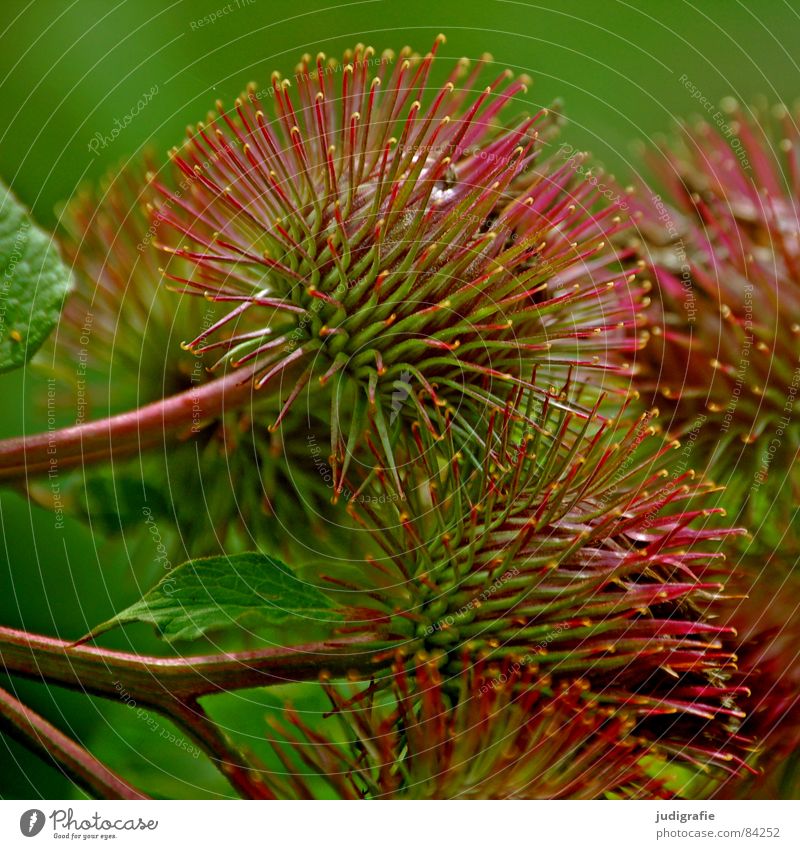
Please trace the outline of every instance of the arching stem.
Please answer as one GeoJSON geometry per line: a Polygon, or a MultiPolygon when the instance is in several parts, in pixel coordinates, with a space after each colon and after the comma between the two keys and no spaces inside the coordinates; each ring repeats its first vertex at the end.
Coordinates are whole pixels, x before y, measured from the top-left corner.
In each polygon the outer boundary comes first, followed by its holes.
{"type": "Polygon", "coordinates": [[[254,366],[233,371],[221,377],[142,407],[103,419],[61,429],[0,441],[0,480],[24,479],[57,470],[106,461],[137,453],[189,436],[204,424],[228,411],[242,407],[250,400],[254,391],[253,378],[260,367],[254,366]]]}
{"type": "MultiPolygon", "coordinates": [[[[95,695],[119,699],[122,689],[139,703],[159,709],[168,709],[174,701],[189,702],[203,696],[226,691],[294,682],[317,680],[322,671],[339,678],[353,672],[364,678],[391,666],[394,655],[390,649],[397,644],[359,635],[331,643],[318,643],[288,648],[274,647],[233,653],[177,657],[146,656],[69,643],[61,640],[0,626],[0,671],[60,685],[95,695]]],[[[419,647],[415,643],[407,650],[412,651],[419,647]]]]}
{"type": "MultiPolygon", "coordinates": [[[[338,678],[369,678],[389,669],[396,657],[397,644],[366,635],[289,648],[276,647],[235,653],[181,657],[143,656],[72,643],[0,626],[0,671],[132,704],[152,708],[184,730],[206,754],[243,798],[273,798],[257,767],[209,718],[197,699],[217,693],[298,681],[315,681],[322,675],[338,678]]],[[[0,718],[13,725],[15,734],[28,733],[28,743],[36,741],[36,751],[75,771],[87,767],[92,756],[7,694],[0,701],[0,718]]],[[[102,783],[91,789],[108,797],[136,790],[114,783],[114,775],[99,763],[94,778],[102,783]]],[[[417,642],[401,647],[410,654],[421,648],[417,642]]]]}

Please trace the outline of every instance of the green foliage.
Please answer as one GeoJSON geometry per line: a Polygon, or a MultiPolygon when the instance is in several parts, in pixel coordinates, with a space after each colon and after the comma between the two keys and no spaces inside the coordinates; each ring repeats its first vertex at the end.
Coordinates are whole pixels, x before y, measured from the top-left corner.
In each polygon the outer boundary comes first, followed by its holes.
{"type": "MultiPolygon", "coordinates": [[[[329,629],[335,615],[327,608],[290,609],[287,588],[293,600],[308,589],[297,576],[314,575],[312,583],[324,579],[315,563],[301,571],[302,558],[285,551],[273,537],[298,535],[316,547],[324,541],[307,522],[318,502],[291,504],[294,491],[287,486],[284,466],[298,492],[311,491],[312,484],[327,503],[332,492],[323,479],[329,468],[326,440],[313,443],[314,449],[284,422],[277,441],[257,440],[258,453],[241,447],[231,453],[231,434],[255,450],[249,422],[238,420],[235,414],[203,434],[204,453],[198,454],[195,441],[177,446],[143,462],[138,458],[119,464],[115,458],[113,470],[94,471],[90,479],[83,468],[60,480],[58,490],[48,480],[41,481],[41,488],[50,501],[70,498],[91,520],[92,533],[118,535],[104,544],[113,556],[92,557],[91,540],[74,532],[53,529],[48,516],[17,503],[13,493],[2,493],[8,568],[2,570],[7,611],[0,625],[24,621],[24,627],[50,631],[56,621],[60,633],[76,634],[105,616],[109,600],[116,611],[131,600],[132,594],[121,603],[118,565],[124,562],[127,579],[140,581],[146,568],[164,573],[162,558],[153,556],[155,543],[142,528],[142,498],[158,520],[165,541],[179,539],[184,553],[170,556],[177,562],[213,552],[260,548],[280,554],[298,568],[293,572],[271,558],[248,554],[245,558],[215,557],[211,561],[194,560],[174,570],[139,602],[98,628],[96,632],[135,621],[156,625],[169,641],[193,637],[233,625],[224,636],[233,640],[245,640],[247,627],[266,629],[286,646],[293,645],[292,624],[308,642],[313,627],[329,629]],[[36,541],[23,548],[25,526],[36,523],[36,541]],[[126,536],[137,525],[145,543],[133,548],[126,536]],[[65,604],[67,575],[80,603],[65,604]],[[29,589],[34,575],[46,592],[41,597],[29,589]],[[269,566],[246,565],[241,561],[259,558],[269,566]],[[62,553],[69,566],[58,572],[62,553]],[[33,552],[47,552],[41,565],[33,552]],[[230,594],[230,606],[222,607],[225,594],[230,594]],[[220,592],[220,576],[224,579],[225,593],[220,592]],[[241,516],[243,529],[231,516],[241,516]],[[233,530],[225,535],[226,519],[233,530]],[[107,598],[109,583],[115,596],[107,598]]],[[[124,138],[98,150],[97,171],[128,155],[146,139],[162,149],[175,142],[186,120],[207,104],[209,93],[198,88],[211,88],[229,105],[238,92],[242,67],[252,67],[254,78],[267,79],[273,65],[264,65],[264,56],[281,53],[287,44],[306,43],[311,54],[323,49],[328,55],[338,55],[350,36],[330,36],[330,33],[364,30],[364,10],[318,9],[310,26],[308,18],[291,18],[291,4],[276,0],[282,11],[270,7],[269,20],[284,23],[265,32],[258,4],[217,24],[188,32],[185,8],[165,10],[150,0],[141,1],[153,9],[143,15],[143,7],[121,4],[87,33],[86,12],[91,4],[78,0],[59,17],[59,27],[44,30],[37,16],[16,15],[13,38],[0,62],[6,62],[6,139],[0,151],[4,173],[14,174],[14,185],[34,205],[34,212],[41,223],[48,221],[49,206],[73,193],[76,179],[87,177],[85,142],[90,131],[98,130],[98,137],[154,82],[172,81],[147,110],[147,116],[127,126],[124,138]],[[87,132],[53,132],[54,119],[83,127],[88,114],[93,124],[87,132]],[[52,63],[53,48],[70,49],[70,62],[52,63]],[[214,55],[213,74],[193,61],[199,55],[214,55]],[[138,27],[139,22],[157,13],[158,27],[138,27]],[[126,40],[126,51],[108,51],[108,45],[126,40]],[[108,79],[114,79],[113,97],[109,96],[108,79]],[[236,50],[224,49],[223,44],[236,44],[236,50]]],[[[592,16],[581,12],[594,7],[584,0],[566,17],[559,10],[522,9],[513,28],[518,37],[486,31],[485,27],[469,25],[482,22],[486,6],[473,2],[448,3],[465,25],[451,32],[448,56],[475,56],[489,49],[515,70],[525,70],[530,64],[530,42],[543,29],[551,34],[536,66],[550,71],[539,79],[526,103],[546,103],[556,94],[567,94],[570,114],[579,118],[566,137],[579,148],[588,145],[609,164],[628,164],[626,140],[665,127],[665,113],[688,114],[697,104],[685,79],[702,85],[704,99],[714,101],[734,90],[747,102],[764,87],[764,78],[778,98],[789,102],[796,94],[797,77],[789,56],[755,43],[748,54],[764,74],[753,74],[729,43],[740,43],[753,26],[750,11],[727,8],[713,19],[664,10],[647,24],[647,9],[656,5],[645,0],[638,17],[623,9],[610,11],[601,36],[616,59],[599,68],[596,59],[600,35],[592,16]],[[636,41],[650,56],[665,57],[675,52],[675,44],[703,46],[702,50],[683,50],[678,74],[669,62],[649,62],[643,76],[637,51],[613,49],[628,42],[635,31],[636,41]],[[611,92],[610,99],[597,99],[597,91],[611,92]],[[730,39],[714,38],[722,26],[730,39]]],[[[193,359],[172,343],[189,337],[180,336],[174,317],[168,309],[163,324],[155,326],[152,296],[143,300],[149,339],[137,333],[116,333],[117,321],[109,322],[108,360],[98,363],[93,352],[101,353],[106,341],[96,320],[88,366],[96,378],[89,418],[127,408],[195,384],[193,359]],[[151,341],[165,328],[163,338],[171,341],[167,353],[151,341]],[[112,408],[105,401],[104,389],[115,403],[112,408]]],[[[230,790],[209,767],[205,758],[183,745],[189,738],[169,739],[177,729],[155,714],[122,698],[122,703],[107,705],[109,717],[128,722],[128,734],[100,723],[90,749],[138,786],[159,797],[229,795],[230,790]],[[163,758],[161,764],[154,765],[151,756],[163,758]]],[[[314,700],[323,694],[319,684],[294,684],[289,688],[249,691],[246,698],[231,692],[202,702],[218,726],[251,747],[259,761],[280,774],[293,771],[277,760],[274,733],[264,731],[264,720],[286,719],[285,699],[315,736],[326,723],[336,726],[330,741],[338,747],[351,742],[342,722],[364,706],[358,701],[323,722],[325,707],[314,700]]],[[[432,628],[435,641],[446,642],[446,650],[455,658],[465,635],[452,639],[453,632],[435,628],[463,609],[474,616],[473,598],[485,593],[490,606],[513,584],[483,583],[477,595],[466,586],[467,600],[455,599],[448,609],[439,612],[432,606],[443,603],[437,593],[428,589],[422,633],[432,628]]],[[[422,747],[406,748],[407,728],[401,727],[399,756],[393,753],[393,763],[422,751],[435,775],[444,773],[430,729],[452,709],[449,666],[441,689],[444,710],[431,703],[431,686],[422,687],[434,721],[420,722],[422,747]]],[[[705,774],[694,783],[692,769],[647,756],[639,763],[650,775],[686,797],[699,798],[707,792],[705,774]]],[[[427,4],[388,8],[393,34],[378,45],[419,42],[421,30],[433,24],[427,4]]],[[[0,760],[2,795],[62,797],[66,794],[32,773],[17,773],[16,757],[0,760]]],[[[759,490],[750,511],[760,525],[756,540],[768,540],[767,530],[782,538],[787,562],[795,560],[794,548],[789,552],[784,533],[786,526],[765,490],[759,490]]],[[[78,737],[87,735],[80,730],[86,704],[72,705],[68,691],[40,687],[31,699],[41,698],[42,709],[52,707],[78,737]]],[[[0,320],[0,371],[15,367],[6,365],[6,348],[21,355],[20,366],[36,348],[7,314],[0,320]],[[8,335],[15,328],[23,338],[21,344],[8,335]]],[[[588,779],[596,777],[579,755],[572,756],[565,732],[580,734],[581,722],[555,723],[549,742],[569,768],[582,768],[588,779]]],[[[445,552],[451,540],[431,530],[438,503],[418,501],[419,525],[426,529],[422,549],[445,552]]],[[[325,752],[311,734],[304,746],[291,743],[289,755],[303,776],[309,795],[321,796],[323,780],[304,775],[310,768],[302,759],[303,748],[317,755],[325,752]]],[[[61,355],[55,362],[73,379],[75,353],[82,349],[80,320],[72,349],[64,348],[64,323],[57,334],[61,355]]],[[[354,547],[344,559],[359,587],[376,570],[354,547]]],[[[744,473],[740,464],[732,476],[726,504],[734,506],[733,514],[742,500],[736,486],[746,492],[752,487],[753,473],[744,473]]],[[[134,651],[148,653],[154,635],[136,630],[110,636],[134,651]]],[[[680,462],[700,470],[706,446],[696,448],[693,440],[680,448],[680,462]]],[[[462,735],[461,741],[480,745],[480,754],[469,758],[470,766],[486,768],[487,734],[462,735]]],[[[784,11],[763,19],[766,28],[791,33],[797,21],[784,11]]],[[[384,536],[409,524],[405,501],[374,510],[381,515],[398,506],[399,522],[383,524],[384,536]]],[[[629,551],[652,552],[648,542],[653,530],[648,523],[629,551]]],[[[0,315],[4,315],[6,251],[0,250],[0,315]]],[[[508,712],[493,712],[500,739],[508,741],[508,712]]],[[[123,264],[121,280],[126,304],[131,303],[130,264],[123,264]]],[[[356,741],[353,751],[360,767],[372,751],[373,738],[365,746],[356,741]]],[[[15,398],[23,371],[7,376],[6,398],[15,398]]],[[[549,588],[553,570],[529,582],[536,593],[549,588]]],[[[9,436],[22,432],[10,418],[18,411],[10,405],[4,426],[9,436]]],[[[632,632],[649,620],[646,606],[630,620],[632,632]]],[[[85,275],[90,302],[98,288],[98,275],[85,275]]],[[[307,406],[324,418],[327,407],[317,396],[307,406]]],[[[36,404],[41,383],[26,386],[24,395],[36,404]]],[[[520,534],[510,532],[504,549],[518,545],[520,534]]],[[[429,581],[429,575],[409,554],[405,558],[429,581]]],[[[619,593],[620,585],[616,574],[605,589],[619,593]]],[[[154,290],[160,275],[142,274],[154,290]]],[[[664,724],[677,725],[675,713],[665,712],[664,724]]],[[[164,302],[177,303],[177,296],[165,289],[164,302]]],[[[89,206],[90,227],[102,233],[89,206]]],[[[645,593],[648,582],[635,582],[635,592],[645,593]]],[[[414,394],[404,404],[404,409],[413,413],[414,394]]],[[[772,463],[777,476],[785,470],[783,462],[772,463]]],[[[353,443],[363,439],[363,432],[353,428],[353,443]]],[[[714,690],[723,693],[723,680],[713,680],[714,690]]],[[[518,757],[510,769],[528,768],[518,757]]],[[[335,526],[345,538],[351,526],[335,526]]],[[[563,491],[579,489],[566,479],[563,491]]],[[[432,654],[438,660],[445,656],[440,646],[432,654]]],[[[363,610],[352,609],[362,621],[368,618],[363,610]]],[[[25,413],[26,430],[31,429],[30,410],[25,413]]],[[[397,592],[409,589],[410,582],[401,582],[397,592]]],[[[607,401],[612,418],[616,398],[607,401]]],[[[491,606],[480,608],[489,621],[491,606]]],[[[446,753],[452,750],[451,741],[444,737],[446,753]]],[[[624,512],[617,520],[623,525],[629,518],[624,512]]],[[[107,239],[100,257],[110,253],[107,239]]],[[[444,554],[440,561],[448,568],[452,565],[444,554]]],[[[476,508],[475,521],[479,524],[483,515],[476,508]]],[[[442,75],[431,79],[431,85],[441,83],[442,75]]],[[[503,463],[493,457],[492,470],[503,463]]],[[[668,580],[680,580],[678,569],[668,580]]],[[[399,618],[391,605],[386,613],[399,618]]],[[[729,524],[743,524],[732,515],[729,524]]],[[[387,734],[375,735],[381,745],[387,734]]],[[[209,307],[198,301],[201,313],[209,307]]],[[[516,751],[508,744],[509,759],[516,751]]],[[[493,698],[501,690],[489,688],[493,698]]],[[[705,363],[696,374],[705,375],[705,363]]]]}
{"type": "Polygon", "coordinates": [[[70,287],[70,271],[62,262],[50,236],[34,224],[27,211],[4,184],[0,183],[0,313],[0,372],[9,371],[21,366],[37,351],[58,321],[64,298],[70,287]]]}
{"type": "Polygon", "coordinates": [[[196,639],[210,631],[227,628],[235,624],[241,627],[279,626],[292,620],[310,619],[315,625],[320,618],[333,622],[336,618],[331,602],[316,588],[300,580],[285,563],[255,551],[231,557],[222,556],[193,560],[178,567],[166,576],[138,602],[97,627],[88,635],[93,637],[118,626],[136,622],[152,623],[168,642],[196,639]]]}

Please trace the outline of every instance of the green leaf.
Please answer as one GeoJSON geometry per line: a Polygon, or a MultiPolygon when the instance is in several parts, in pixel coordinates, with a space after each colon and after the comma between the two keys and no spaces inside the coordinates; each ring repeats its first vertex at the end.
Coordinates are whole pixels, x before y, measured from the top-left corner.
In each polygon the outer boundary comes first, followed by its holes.
{"type": "Polygon", "coordinates": [[[331,622],[340,618],[332,609],[332,602],[315,587],[300,580],[287,565],[276,559],[257,552],[226,557],[220,556],[190,561],[174,569],[138,602],[94,629],[83,639],[89,639],[115,627],[136,622],[152,623],[167,641],[196,639],[211,630],[229,627],[234,624],[244,627],[288,625],[299,620],[323,621],[331,622]]]}
{"type": "Polygon", "coordinates": [[[4,184],[0,183],[0,373],[22,366],[34,354],[46,339],[58,320],[65,296],[70,288],[71,277],[69,269],[62,263],[51,236],[36,226],[25,209],[4,184]]]}

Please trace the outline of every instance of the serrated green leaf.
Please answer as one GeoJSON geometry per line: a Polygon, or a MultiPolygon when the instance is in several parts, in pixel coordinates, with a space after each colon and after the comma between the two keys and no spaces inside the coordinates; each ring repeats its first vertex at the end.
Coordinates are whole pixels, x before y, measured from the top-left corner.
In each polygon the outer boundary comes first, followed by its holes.
{"type": "Polygon", "coordinates": [[[189,561],[173,570],[139,601],[90,632],[88,639],[115,627],[136,622],[151,623],[168,642],[196,639],[208,632],[232,626],[249,627],[285,625],[302,620],[334,622],[340,617],[333,611],[331,601],[315,587],[300,580],[288,566],[279,560],[260,553],[246,553],[229,557],[219,556],[189,561]]]}
{"type": "Polygon", "coordinates": [[[62,263],[51,236],[35,225],[26,210],[4,184],[0,183],[0,373],[22,366],[36,352],[50,333],[58,320],[65,296],[70,288],[71,275],[68,268],[62,263]]]}

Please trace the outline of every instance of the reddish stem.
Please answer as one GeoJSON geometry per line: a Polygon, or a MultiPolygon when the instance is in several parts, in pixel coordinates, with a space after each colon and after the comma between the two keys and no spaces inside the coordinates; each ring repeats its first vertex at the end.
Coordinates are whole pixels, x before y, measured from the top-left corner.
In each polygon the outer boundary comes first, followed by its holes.
{"type": "MultiPolygon", "coordinates": [[[[0,626],[0,667],[4,672],[69,687],[83,692],[151,707],[181,726],[207,754],[244,798],[273,798],[258,771],[228,738],[209,719],[197,701],[199,697],[223,691],[318,679],[320,675],[368,677],[390,667],[395,656],[396,643],[378,642],[368,635],[290,648],[273,648],[224,654],[168,658],[138,655],[71,643],[0,626]]],[[[51,745],[41,741],[38,751],[51,751],[51,745]]],[[[51,739],[62,733],[51,727],[51,739]]],[[[404,647],[409,651],[417,650],[418,644],[404,647]]],[[[58,739],[61,749],[65,748],[64,740],[58,739]]]]}
{"type": "Polygon", "coordinates": [[[60,640],[0,626],[0,668],[9,673],[46,681],[100,696],[118,698],[122,688],[140,703],[167,710],[176,701],[188,703],[202,696],[223,691],[318,679],[323,671],[337,677],[354,672],[365,678],[392,665],[394,643],[376,642],[368,635],[348,638],[331,643],[318,643],[290,648],[279,647],[223,654],[168,658],[155,656],[144,656],[83,645],[79,646],[60,640]]]}
{"type": "Polygon", "coordinates": [[[203,750],[236,791],[245,799],[276,799],[275,795],[264,782],[258,771],[234,743],[207,715],[198,702],[176,703],[169,712],[170,718],[184,729],[203,750]]]}
{"type": "Polygon", "coordinates": [[[137,453],[185,434],[228,410],[241,407],[254,393],[252,378],[259,368],[253,367],[232,372],[222,377],[134,410],[112,416],[104,419],[28,436],[16,437],[0,441],[0,479],[21,479],[59,469],[63,469],[137,453]]]}
{"type": "Polygon", "coordinates": [[[46,761],[54,762],[68,777],[94,797],[109,799],[145,799],[150,798],[129,784],[81,746],[5,690],[0,688],[0,726],[33,752],[46,761]]]}

